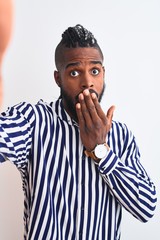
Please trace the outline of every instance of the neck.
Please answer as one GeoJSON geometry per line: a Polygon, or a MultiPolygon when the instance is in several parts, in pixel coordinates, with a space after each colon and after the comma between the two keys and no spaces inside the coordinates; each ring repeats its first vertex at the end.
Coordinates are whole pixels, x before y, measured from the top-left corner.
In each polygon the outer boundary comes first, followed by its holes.
{"type": "Polygon", "coordinates": [[[62,97],[62,104],[65,110],[70,117],[72,119],[77,122],[78,122],[76,111],[75,107],[71,104],[71,105],[66,103],[66,102],[62,97]]]}

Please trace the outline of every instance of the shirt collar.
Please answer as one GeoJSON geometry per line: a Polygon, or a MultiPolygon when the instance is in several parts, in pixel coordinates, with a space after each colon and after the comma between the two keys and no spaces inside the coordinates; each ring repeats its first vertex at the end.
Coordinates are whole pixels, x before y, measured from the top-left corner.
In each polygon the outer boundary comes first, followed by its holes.
{"type": "Polygon", "coordinates": [[[78,127],[79,127],[77,122],[71,118],[64,108],[62,101],[62,100],[60,97],[55,103],[55,111],[58,117],[62,120],[66,122],[70,125],[74,125],[78,127]]]}

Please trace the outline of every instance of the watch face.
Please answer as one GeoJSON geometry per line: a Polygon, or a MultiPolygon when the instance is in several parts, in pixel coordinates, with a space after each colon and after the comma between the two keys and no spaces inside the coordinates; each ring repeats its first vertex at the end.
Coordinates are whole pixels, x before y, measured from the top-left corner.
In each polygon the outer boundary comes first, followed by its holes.
{"type": "Polygon", "coordinates": [[[104,158],[107,154],[108,151],[106,146],[103,144],[99,144],[101,145],[97,145],[95,148],[94,153],[96,157],[100,159],[104,158]]]}

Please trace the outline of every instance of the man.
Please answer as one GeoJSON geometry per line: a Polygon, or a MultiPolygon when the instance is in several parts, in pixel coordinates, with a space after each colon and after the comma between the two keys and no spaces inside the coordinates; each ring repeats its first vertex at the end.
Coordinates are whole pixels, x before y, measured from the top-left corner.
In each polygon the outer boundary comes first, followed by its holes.
{"type": "Polygon", "coordinates": [[[7,112],[2,113],[0,123],[0,163],[7,159],[14,163],[20,172],[22,177],[25,200],[24,205],[24,222],[25,228],[24,239],[37,240],[64,240],[68,239],[101,240],[116,240],[120,239],[121,216],[123,207],[142,222],[148,221],[154,214],[156,199],[155,187],[140,162],[140,153],[134,135],[128,129],[126,125],[112,120],[114,105],[105,114],[101,108],[100,103],[105,87],[104,77],[105,71],[103,64],[103,54],[93,34],[79,24],[74,27],[70,27],[63,33],[62,38],[55,51],[55,61],[57,69],[54,73],[55,80],[60,88],[61,93],[59,99],[54,103],[48,104],[42,101],[35,105],[21,103],[13,107],[9,108],[7,112]]]}

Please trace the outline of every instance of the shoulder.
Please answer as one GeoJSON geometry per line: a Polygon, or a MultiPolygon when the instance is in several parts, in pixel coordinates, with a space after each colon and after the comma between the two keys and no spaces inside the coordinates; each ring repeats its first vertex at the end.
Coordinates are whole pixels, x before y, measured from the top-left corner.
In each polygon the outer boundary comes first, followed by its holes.
{"type": "Polygon", "coordinates": [[[21,102],[17,104],[10,107],[5,111],[1,113],[0,117],[1,123],[3,123],[7,122],[8,124],[11,123],[22,125],[28,123],[32,125],[34,123],[35,117],[33,106],[29,103],[25,102],[21,102]]]}
{"type": "Polygon", "coordinates": [[[26,121],[32,125],[35,125],[36,121],[39,125],[42,120],[43,120],[47,122],[48,121],[52,122],[58,118],[58,112],[61,110],[60,103],[57,99],[55,102],[52,102],[48,103],[42,100],[40,100],[35,104],[33,104],[25,102],[21,102],[13,106],[9,107],[8,108],[8,109],[0,114],[0,120],[4,122],[4,121],[9,120],[19,122],[26,121]]]}
{"type": "Polygon", "coordinates": [[[34,114],[34,112],[38,110],[45,111],[51,111],[52,107],[52,104],[54,103],[47,103],[42,100],[41,100],[36,103],[37,104],[33,104],[26,102],[21,102],[8,108],[6,111],[1,113],[2,116],[11,115],[13,115],[17,113],[18,111],[21,114],[28,116],[30,113],[34,114]]]}
{"type": "Polygon", "coordinates": [[[41,99],[42,100],[40,100],[36,103],[38,104],[32,105],[33,109],[36,114],[48,114],[53,115],[55,111],[54,112],[54,107],[55,103],[53,102],[49,102],[51,103],[45,102],[45,101],[41,99]]]}
{"type": "Polygon", "coordinates": [[[117,155],[117,156],[122,157],[123,154],[126,153],[126,150],[137,149],[134,147],[138,145],[137,144],[135,140],[135,138],[132,132],[125,123],[120,122],[116,121],[112,121],[112,128],[111,128],[109,133],[108,134],[108,141],[109,145],[117,155]]]}
{"type": "Polygon", "coordinates": [[[120,139],[124,141],[127,140],[132,139],[134,137],[132,132],[130,128],[125,124],[127,123],[118,122],[120,121],[114,121],[113,119],[112,123],[112,127],[110,131],[110,134],[115,136],[119,138],[122,138],[120,139]]]}
{"type": "Polygon", "coordinates": [[[18,115],[27,115],[25,116],[29,115],[29,113],[33,111],[33,108],[31,104],[25,102],[21,102],[17,104],[7,108],[7,110],[1,113],[1,117],[16,117],[18,115]]]}
{"type": "Polygon", "coordinates": [[[115,129],[123,131],[129,131],[129,129],[127,125],[126,124],[126,123],[121,122],[113,120],[112,123],[112,129],[115,129]]]}
{"type": "Polygon", "coordinates": [[[7,110],[2,112],[0,116],[2,117],[0,118],[11,118],[13,119],[22,116],[27,119],[33,117],[38,109],[44,109],[44,111],[49,108],[49,103],[48,105],[41,100],[37,104],[33,104],[26,102],[21,102],[12,106],[8,107],[7,110]]]}

